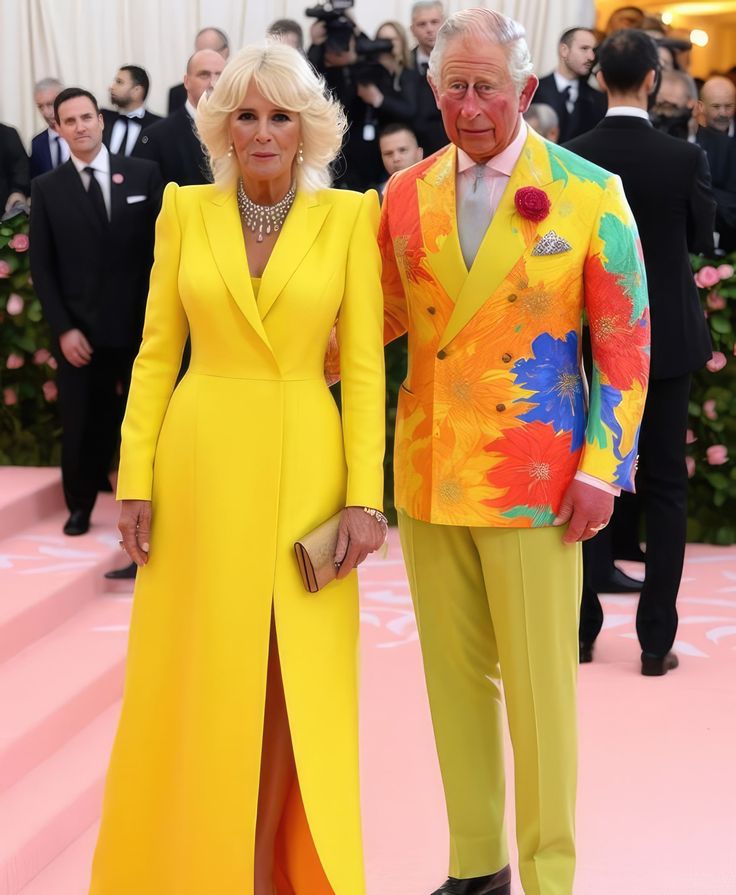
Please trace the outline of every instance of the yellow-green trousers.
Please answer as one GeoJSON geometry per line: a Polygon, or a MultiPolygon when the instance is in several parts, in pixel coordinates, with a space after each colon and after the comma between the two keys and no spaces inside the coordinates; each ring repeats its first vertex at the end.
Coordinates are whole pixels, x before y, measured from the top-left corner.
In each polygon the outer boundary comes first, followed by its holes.
{"type": "Polygon", "coordinates": [[[472,528],[424,523],[399,512],[399,528],[420,637],[427,687],[446,799],[450,833],[450,875],[461,879],[493,874],[508,863],[504,818],[505,773],[503,759],[502,706],[505,702],[514,756],[517,837],[520,875],[526,895],[572,895],[575,864],[574,836],[577,764],[577,708],[578,622],[582,575],[580,545],[563,545],[564,528],[472,528]]]}

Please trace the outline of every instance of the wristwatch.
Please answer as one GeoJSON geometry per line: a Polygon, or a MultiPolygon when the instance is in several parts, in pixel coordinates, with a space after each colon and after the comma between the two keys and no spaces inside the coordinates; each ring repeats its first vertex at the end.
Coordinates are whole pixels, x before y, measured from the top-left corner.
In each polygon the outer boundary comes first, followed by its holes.
{"type": "Polygon", "coordinates": [[[362,507],[363,511],[369,515],[375,518],[378,522],[383,524],[388,525],[388,519],[382,512],[370,507],[362,507]]]}

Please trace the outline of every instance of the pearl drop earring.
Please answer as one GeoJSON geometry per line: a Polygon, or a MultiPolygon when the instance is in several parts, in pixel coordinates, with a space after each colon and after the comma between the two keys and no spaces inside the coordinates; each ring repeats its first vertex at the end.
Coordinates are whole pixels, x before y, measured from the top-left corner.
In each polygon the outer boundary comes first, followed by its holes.
{"type": "Polygon", "coordinates": [[[234,150],[234,146],[231,142],[229,149],[227,153],[227,158],[232,158],[234,150]]]}
{"type": "Polygon", "coordinates": [[[304,161],[303,142],[300,142],[298,147],[297,158],[297,164],[302,165],[304,161]]]}

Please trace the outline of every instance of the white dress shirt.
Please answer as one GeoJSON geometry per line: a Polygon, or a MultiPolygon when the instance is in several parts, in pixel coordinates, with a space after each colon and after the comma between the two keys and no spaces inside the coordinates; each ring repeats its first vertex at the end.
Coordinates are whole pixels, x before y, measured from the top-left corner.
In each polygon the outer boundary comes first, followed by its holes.
{"type": "Polygon", "coordinates": [[[623,106],[616,106],[608,109],[605,117],[637,117],[642,119],[651,124],[648,112],[638,107],[622,105],[623,106]]]}
{"type": "Polygon", "coordinates": [[[564,93],[567,88],[569,88],[568,98],[566,102],[568,113],[572,112],[577,101],[579,93],[579,80],[576,78],[570,80],[555,70],[554,77],[557,89],[559,93],[564,93]]]}
{"type": "Polygon", "coordinates": [[[81,178],[84,189],[88,190],[90,182],[90,174],[85,171],[85,167],[93,167],[95,178],[100,185],[109,220],[111,216],[111,191],[110,168],[110,160],[107,148],[102,144],[97,155],[91,162],[82,161],[72,154],[71,159],[81,178]]]}
{"type": "Polygon", "coordinates": [[[127,130],[127,140],[124,148],[121,148],[126,131],[125,123],[120,120],[116,120],[113,126],[110,141],[110,151],[114,153],[122,153],[127,156],[131,154],[142,128],[140,121],[145,116],[145,108],[142,106],[131,112],[122,112],[121,115],[129,119],[127,130]]]}
{"type": "Polygon", "coordinates": [[[51,128],[47,128],[47,135],[52,165],[56,167],[62,164],[70,158],[70,153],[67,141],[51,128]],[[57,146],[60,153],[57,160],[57,146]]]}

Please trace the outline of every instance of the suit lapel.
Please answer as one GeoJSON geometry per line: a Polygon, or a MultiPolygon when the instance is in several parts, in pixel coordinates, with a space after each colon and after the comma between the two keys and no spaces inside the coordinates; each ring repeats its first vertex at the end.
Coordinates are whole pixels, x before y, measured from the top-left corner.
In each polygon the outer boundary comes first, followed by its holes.
{"type": "Polygon", "coordinates": [[[122,164],[119,156],[110,153],[110,185],[111,207],[111,223],[118,221],[124,213],[126,204],[124,180],[124,163],[122,164]],[[119,175],[117,179],[114,175],[119,175]]]}
{"type": "Polygon", "coordinates": [[[234,191],[227,193],[213,190],[211,198],[202,202],[201,207],[208,239],[213,257],[227,288],[241,311],[257,334],[270,349],[270,345],[256,303],[252,288],[242,232],[241,222],[234,191]]]}
{"type": "Polygon", "coordinates": [[[545,220],[537,224],[521,218],[515,207],[515,194],[521,187],[534,186],[544,190],[553,205],[564,185],[564,180],[555,180],[551,172],[548,153],[543,140],[530,130],[521,155],[513,171],[496,212],[482,242],[475,260],[458,295],[454,310],[440,341],[440,348],[446,346],[462,329],[494,293],[524,253],[532,248],[542,233],[550,228],[545,220]]]}
{"type": "Polygon", "coordinates": [[[81,178],[70,158],[56,170],[67,185],[65,189],[69,191],[69,195],[80,209],[82,214],[95,231],[101,231],[104,227],[87,194],[81,178]]]}
{"type": "Polygon", "coordinates": [[[296,197],[265,269],[261,284],[258,302],[261,318],[265,318],[280,294],[310,249],[318,234],[330,209],[328,205],[320,204],[316,197],[297,192],[296,197]]]}
{"type": "Polygon", "coordinates": [[[456,148],[451,144],[438,158],[422,179],[417,181],[417,194],[423,244],[425,248],[427,261],[437,279],[447,294],[454,300],[459,295],[467,275],[460,246],[456,222],[456,148]]]}

